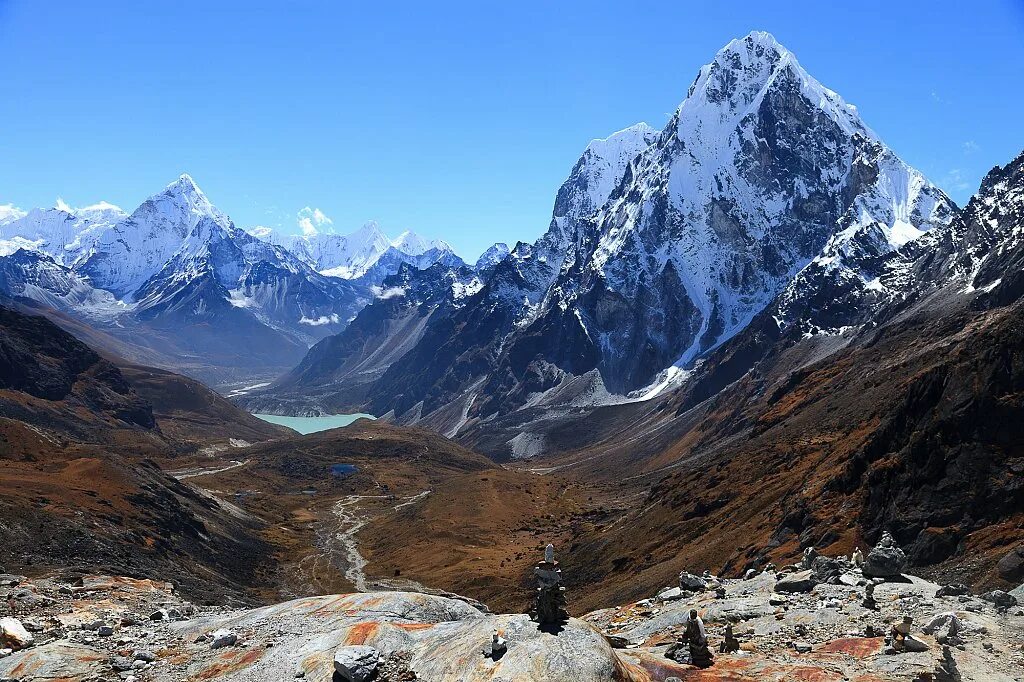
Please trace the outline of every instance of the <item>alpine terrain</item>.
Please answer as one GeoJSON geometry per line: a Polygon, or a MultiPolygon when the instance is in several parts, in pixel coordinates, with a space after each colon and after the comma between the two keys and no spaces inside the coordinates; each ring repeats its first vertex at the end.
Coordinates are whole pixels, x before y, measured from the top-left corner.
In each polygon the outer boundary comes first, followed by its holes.
{"type": "Polygon", "coordinates": [[[184,371],[214,384],[273,376],[297,362],[314,342],[343,328],[373,296],[373,286],[406,261],[425,268],[437,260],[453,265],[462,263],[446,244],[429,242],[407,232],[392,245],[373,224],[347,237],[327,233],[289,241],[291,249],[242,230],[213,205],[188,174],[184,175],[127,215],[108,203],[76,210],[65,205],[6,217],[0,224],[0,291],[9,296],[28,299],[71,315],[123,341],[119,353],[184,371]]]}

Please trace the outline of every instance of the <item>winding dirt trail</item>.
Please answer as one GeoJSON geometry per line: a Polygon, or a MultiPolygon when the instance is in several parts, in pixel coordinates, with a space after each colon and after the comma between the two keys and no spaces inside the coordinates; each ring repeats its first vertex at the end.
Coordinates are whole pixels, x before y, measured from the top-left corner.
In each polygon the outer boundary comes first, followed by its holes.
{"type": "Polygon", "coordinates": [[[172,476],[178,480],[183,480],[196,477],[215,474],[231,470],[248,464],[249,460],[238,461],[234,459],[229,465],[212,468],[190,468],[177,471],[167,472],[172,476]]]}
{"type": "Polygon", "coordinates": [[[433,492],[426,490],[415,495],[399,498],[401,502],[376,510],[363,503],[368,501],[395,500],[394,496],[382,495],[349,495],[335,502],[331,510],[338,523],[331,529],[323,527],[317,532],[324,551],[315,559],[312,569],[314,573],[321,557],[335,565],[342,564],[345,578],[354,585],[356,591],[362,592],[367,591],[368,580],[365,569],[367,561],[360,552],[356,535],[370,521],[416,503],[433,492]]]}

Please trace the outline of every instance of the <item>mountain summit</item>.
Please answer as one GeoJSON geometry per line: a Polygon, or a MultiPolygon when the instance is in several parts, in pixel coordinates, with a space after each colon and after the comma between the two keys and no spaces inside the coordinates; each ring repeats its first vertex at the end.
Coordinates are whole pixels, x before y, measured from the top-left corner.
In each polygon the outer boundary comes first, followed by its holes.
{"type": "MultiPolygon", "coordinates": [[[[769,33],[755,32],[727,44],[698,73],[681,104],[661,132],[641,123],[589,144],[558,192],[549,229],[535,244],[516,244],[508,257],[492,266],[481,290],[443,318],[435,314],[417,346],[390,366],[369,392],[368,410],[379,414],[391,410],[408,421],[422,420],[452,434],[479,419],[533,405],[621,400],[630,394],[647,395],[742,330],[788,286],[801,298],[840,279],[846,287],[865,293],[875,287],[872,268],[882,255],[952,219],[957,209],[945,194],[890,151],[861,120],[855,108],[809,75],[769,33]],[[797,278],[809,265],[828,263],[827,272],[797,278]]],[[[810,309],[806,323],[828,326],[810,309]]]]}

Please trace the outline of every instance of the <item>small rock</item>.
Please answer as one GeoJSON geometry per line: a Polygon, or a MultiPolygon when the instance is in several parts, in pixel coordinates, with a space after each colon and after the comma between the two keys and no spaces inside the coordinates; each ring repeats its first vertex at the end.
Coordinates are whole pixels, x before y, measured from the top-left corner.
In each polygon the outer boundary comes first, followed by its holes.
{"type": "Polygon", "coordinates": [[[750,580],[758,575],[757,570],[752,568],[747,570],[744,574],[743,579],[746,580],[750,580]]]}
{"type": "Polygon", "coordinates": [[[375,674],[381,659],[380,652],[372,647],[361,645],[340,647],[335,653],[334,660],[334,666],[335,670],[344,682],[364,682],[371,679],[375,674]]]}
{"type": "Polygon", "coordinates": [[[944,585],[940,587],[936,593],[936,597],[955,596],[960,596],[967,595],[970,589],[965,585],[956,583],[954,584],[944,585]]]}
{"type": "Polygon", "coordinates": [[[811,644],[807,642],[803,641],[794,642],[794,649],[799,653],[807,653],[811,652],[812,648],[811,644]]]}
{"type": "Polygon", "coordinates": [[[169,619],[169,612],[165,609],[159,609],[150,615],[150,620],[155,621],[161,621],[169,619]]]}
{"type": "Polygon", "coordinates": [[[113,669],[119,672],[124,672],[132,670],[134,661],[124,656],[114,656],[110,662],[113,669]]]}
{"type": "Polygon", "coordinates": [[[226,629],[220,629],[212,633],[211,638],[210,648],[215,649],[230,646],[234,646],[238,640],[237,635],[231,631],[226,629]]]}
{"type": "Polygon", "coordinates": [[[769,596],[768,601],[769,605],[774,606],[778,606],[785,605],[789,603],[789,598],[785,596],[775,593],[773,593],[769,596]]]}
{"type": "Polygon", "coordinates": [[[97,628],[97,634],[102,637],[108,637],[114,635],[114,630],[111,626],[107,625],[102,625],[97,628]]]}
{"type": "Polygon", "coordinates": [[[148,650],[142,649],[134,651],[133,656],[135,660],[142,661],[147,663],[154,662],[157,658],[155,654],[148,650]]]}

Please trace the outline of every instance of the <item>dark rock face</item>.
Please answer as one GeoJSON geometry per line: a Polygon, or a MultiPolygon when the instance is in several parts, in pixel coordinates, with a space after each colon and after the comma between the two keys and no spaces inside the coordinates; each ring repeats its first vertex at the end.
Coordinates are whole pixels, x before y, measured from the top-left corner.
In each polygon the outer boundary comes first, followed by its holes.
{"type": "MultiPolygon", "coordinates": [[[[28,316],[0,306],[0,389],[23,393],[48,401],[66,401],[100,413],[106,413],[121,421],[145,428],[153,428],[155,423],[150,406],[133,391],[118,369],[89,348],[45,318],[28,316]]],[[[16,402],[11,401],[5,411],[9,417],[21,412],[16,402]]]]}

